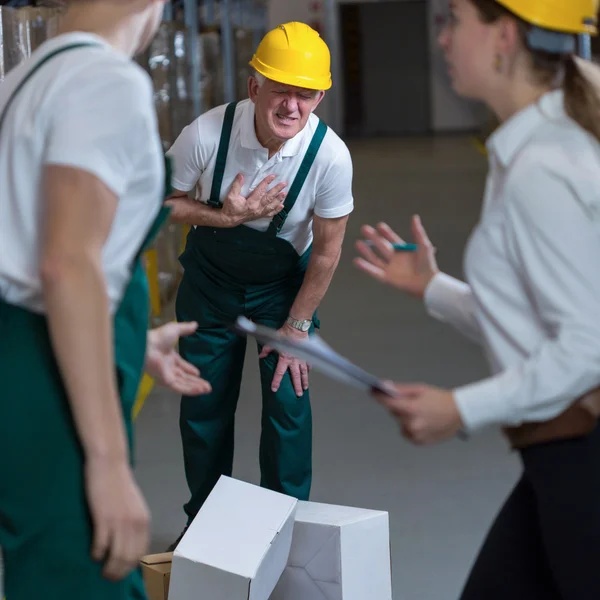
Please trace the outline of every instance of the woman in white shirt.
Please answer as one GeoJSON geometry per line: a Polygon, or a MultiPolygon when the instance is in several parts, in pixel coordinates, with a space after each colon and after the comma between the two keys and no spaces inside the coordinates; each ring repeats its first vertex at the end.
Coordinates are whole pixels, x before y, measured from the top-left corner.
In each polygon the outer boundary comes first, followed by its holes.
{"type": "Polygon", "coordinates": [[[411,226],[418,250],[414,253],[394,251],[392,244],[403,242],[386,224],[362,229],[377,250],[359,241],[357,265],[371,276],[423,299],[431,314],[449,323],[483,346],[493,374],[489,378],[449,391],[426,385],[397,385],[398,397],[378,397],[400,421],[404,435],[417,444],[435,443],[463,432],[474,432],[488,425],[501,425],[512,447],[520,452],[524,472],[489,533],[463,593],[462,600],[595,600],[600,597],[600,438],[597,389],[600,384],[600,69],[576,56],[578,34],[596,34],[597,0],[452,0],[451,19],[440,37],[456,92],[486,102],[502,123],[488,142],[490,168],[481,218],[469,241],[465,257],[467,284],[438,271],[432,245],[417,216],[411,226]]]}

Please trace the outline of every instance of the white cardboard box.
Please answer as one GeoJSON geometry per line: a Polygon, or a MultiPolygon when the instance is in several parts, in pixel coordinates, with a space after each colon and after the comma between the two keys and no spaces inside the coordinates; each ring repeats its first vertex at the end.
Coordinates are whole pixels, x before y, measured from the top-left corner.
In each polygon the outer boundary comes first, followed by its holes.
{"type": "Polygon", "coordinates": [[[293,533],[294,519],[297,503],[296,499],[227,477],[222,477],[187,531],[174,553],[169,594],[169,600],[268,600],[287,564],[293,533]]]}
{"type": "Polygon", "coordinates": [[[292,546],[287,567],[270,600],[392,600],[392,592],[389,528],[389,514],[385,512],[299,501],[296,515],[292,546]]]}

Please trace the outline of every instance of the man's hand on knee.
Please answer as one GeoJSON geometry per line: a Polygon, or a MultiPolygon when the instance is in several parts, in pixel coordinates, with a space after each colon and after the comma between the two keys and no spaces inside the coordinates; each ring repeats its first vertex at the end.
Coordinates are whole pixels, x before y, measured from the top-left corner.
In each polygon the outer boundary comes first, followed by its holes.
{"type": "MultiPolygon", "coordinates": [[[[310,369],[306,362],[292,357],[284,353],[280,353],[271,388],[273,392],[277,392],[288,369],[289,369],[293,387],[295,392],[298,397],[302,397],[304,393],[309,387],[309,373],[310,369]]],[[[302,339],[309,337],[307,333],[300,332],[286,325],[278,331],[280,334],[302,339]]],[[[273,352],[272,348],[265,346],[258,358],[263,359],[273,352]]]]}
{"type": "Polygon", "coordinates": [[[306,363],[297,359],[293,358],[289,356],[280,354],[279,360],[275,371],[272,386],[272,391],[276,392],[280,389],[281,382],[287,371],[289,369],[293,387],[295,392],[298,397],[302,397],[304,393],[308,388],[308,369],[306,363]]]}

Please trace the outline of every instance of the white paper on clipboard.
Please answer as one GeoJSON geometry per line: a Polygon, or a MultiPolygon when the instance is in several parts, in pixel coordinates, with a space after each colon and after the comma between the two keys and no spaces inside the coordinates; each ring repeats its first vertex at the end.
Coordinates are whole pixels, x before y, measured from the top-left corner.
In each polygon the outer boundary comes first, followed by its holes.
{"type": "Polygon", "coordinates": [[[317,335],[311,335],[307,339],[299,340],[283,336],[277,330],[256,324],[244,317],[238,317],[232,328],[237,334],[254,337],[263,344],[307,362],[311,367],[338,381],[369,392],[373,390],[380,391],[392,396],[397,396],[396,389],[389,384],[355,365],[337,353],[317,335]]]}

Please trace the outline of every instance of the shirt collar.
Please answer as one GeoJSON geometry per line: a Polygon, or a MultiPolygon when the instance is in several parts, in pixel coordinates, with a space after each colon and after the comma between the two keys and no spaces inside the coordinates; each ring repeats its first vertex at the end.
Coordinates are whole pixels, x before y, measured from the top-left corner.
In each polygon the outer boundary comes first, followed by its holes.
{"type": "MultiPolygon", "coordinates": [[[[244,109],[241,125],[240,140],[242,147],[252,150],[259,150],[266,151],[259,141],[256,135],[255,122],[255,106],[253,102],[248,100],[244,109]]],[[[305,132],[308,126],[308,122],[304,129],[291,139],[286,142],[281,150],[281,157],[287,157],[296,156],[302,148],[305,132]]]]}
{"type": "Polygon", "coordinates": [[[565,116],[564,105],[564,92],[560,90],[554,90],[543,95],[539,101],[527,107],[506,121],[491,135],[486,144],[489,154],[497,159],[504,168],[508,167],[522,147],[530,140],[535,130],[545,121],[557,119],[565,116]]]}
{"type": "Polygon", "coordinates": [[[254,150],[265,150],[258,140],[256,135],[255,126],[255,106],[253,102],[247,99],[242,116],[240,138],[240,142],[243,148],[254,150]]]}
{"type": "Polygon", "coordinates": [[[74,31],[65,33],[49,39],[46,43],[46,47],[52,50],[74,43],[95,43],[118,54],[122,54],[112,47],[106,39],[94,33],[78,31],[74,31]]]}

